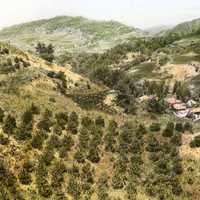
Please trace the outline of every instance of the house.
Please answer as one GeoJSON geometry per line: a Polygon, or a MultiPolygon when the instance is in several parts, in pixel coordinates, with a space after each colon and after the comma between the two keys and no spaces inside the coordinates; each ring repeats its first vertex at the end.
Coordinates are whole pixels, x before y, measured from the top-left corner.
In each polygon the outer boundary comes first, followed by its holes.
{"type": "Polygon", "coordinates": [[[189,100],[188,100],[186,104],[187,106],[187,107],[191,108],[197,104],[196,101],[195,101],[191,99],[189,100]]]}
{"type": "Polygon", "coordinates": [[[179,118],[183,118],[188,117],[192,114],[191,113],[189,109],[185,110],[183,110],[175,112],[174,113],[175,116],[179,118]]]}
{"type": "Polygon", "coordinates": [[[168,103],[171,107],[175,104],[179,104],[183,102],[180,100],[175,99],[177,98],[172,97],[170,98],[168,98],[165,100],[167,104],[168,103]]]}
{"type": "Polygon", "coordinates": [[[191,111],[192,116],[194,121],[199,121],[200,119],[200,107],[196,108],[191,108],[190,113],[191,111]]]}
{"type": "Polygon", "coordinates": [[[176,103],[172,105],[172,108],[178,111],[184,110],[184,112],[187,108],[185,103],[176,103]]]}

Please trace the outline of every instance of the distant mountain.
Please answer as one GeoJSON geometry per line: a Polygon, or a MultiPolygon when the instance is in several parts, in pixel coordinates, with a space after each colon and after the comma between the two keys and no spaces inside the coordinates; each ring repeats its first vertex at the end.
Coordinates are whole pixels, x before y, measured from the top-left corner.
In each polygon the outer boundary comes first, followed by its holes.
{"type": "Polygon", "coordinates": [[[166,34],[177,34],[179,36],[183,37],[195,34],[196,33],[199,31],[200,31],[200,18],[198,19],[196,19],[192,21],[186,22],[179,24],[172,29],[166,32],[166,34]]]}
{"type": "Polygon", "coordinates": [[[152,35],[155,35],[163,33],[173,28],[173,26],[171,25],[159,25],[161,26],[157,26],[151,27],[147,29],[145,29],[145,31],[152,35]]]}
{"type": "Polygon", "coordinates": [[[115,21],[99,21],[91,20],[81,17],[58,16],[54,18],[35,21],[18,25],[3,29],[0,33],[0,40],[9,42],[25,50],[34,50],[34,47],[38,41],[48,43],[52,43],[56,48],[56,53],[61,55],[64,51],[77,52],[82,52],[80,51],[89,52],[100,52],[110,48],[120,43],[124,42],[127,38],[132,37],[139,36],[144,33],[138,29],[131,27],[125,25],[115,21]]]}

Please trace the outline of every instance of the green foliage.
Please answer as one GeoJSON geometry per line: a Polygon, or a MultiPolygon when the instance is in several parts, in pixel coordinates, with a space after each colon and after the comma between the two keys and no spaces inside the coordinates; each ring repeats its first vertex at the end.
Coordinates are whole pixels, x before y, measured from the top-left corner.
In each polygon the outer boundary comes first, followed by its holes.
{"type": "Polygon", "coordinates": [[[50,44],[46,46],[46,44],[45,43],[41,43],[39,42],[36,47],[36,52],[39,56],[45,60],[47,60],[47,61],[52,63],[54,59],[54,46],[53,48],[52,44],[50,44]]]}
{"type": "Polygon", "coordinates": [[[104,127],[105,125],[104,119],[100,116],[98,116],[95,120],[95,125],[100,127],[104,127]]]}
{"type": "Polygon", "coordinates": [[[53,167],[52,174],[52,186],[54,189],[58,189],[61,188],[62,184],[64,181],[64,173],[66,170],[65,164],[61,161],[57,161],[54,165],[53,167]]]}
{"type": "Polygon", "coordinates": [[[81,192],[81,188],[79,183],[78,182],[74,177],[70,177],[69,182],[67,188],[69,194],[73,196],[72,197],[76,200],[80,199],[81,192]]]}
{"type": "Polygon", "coordinates": [[[79,146],[84,149],[88,149],[89,147],[89,143],[90,137],[89,132],[86,128],[82,128],[80,131],[79,138],[79,146]]]}
{"type": "Polygon", "coordinates": [[[2,123],[5,115],[4,112],[4,111],[1,107],[0,110],[0,122],[2,123]]]}
{"type": "Polygon", "coordinates": [[[68,119],[68,113],[66,112],[59,112],[61,113],[57,113],[55,116],[57,124],[63,129],[65,128],[65,125],[67,125],[68,119]]]}
{"type": "Polygon", "coordinates": [[[161,99],[152,98],[154,99],[149,100],[147,106],[147,110],[150,112],[158,114],[162,114],[165,113],[166,107],[166,105],[164,99],[160,98],[161,99]]]}
{"type": "Polygon", "coordinates": [[[184,125],[184,131],[189,131],[187,132],[193,133],[193,128],[192,123],[188,122],[187,121],[184,125]]]}
{"type": "Polygon", "coordinates": [[[200,146],[200,136],[196,136],[190,143],[190,147],[193,148],[199,148],[200,146]]]}
{"type": "Polygon", "coordinates": [[[105,173],[103,173],[98,180],[98,190],[97,192],[98,200],[108,200],[109,198],[108,187],[109,189],[108,180],[108,175],[105,173]]]}
{"type": "Polygon", "coordinates": [[[51,118],[52,116],[52,112],[48,110],[46,110],[44,114],[42,119],[38,122],[37,127],[41,130],[48,132],[50,132],[50,129],[53,125],[51,118]]]}
{"type": "Polygon", "coordinates": [[[74,159],[79,163],[84,163],[85,162],[85,158],[83,149],[79,149],[75,152],[74,157],[74,159]]]}
{"type": "Polygon", "coordinates": [[[49,166],[50,165],[54,158],[54,150],[52,149],[45,149],[43,155],[42,153],[41,159],[45,164],[45,165],[49,166]]]}
{"type": "Polygon", "coordinates": [[[174,127],[175,129],[174,124],[173,122],[168,122],[166,127],[163,132],[163,136],[166,137],[172,137],[174,133],[174,127]]]}
{"type": "Polygon", "coordinates": [[[119,190],[117,189],[124,189],[122,188],[126,185],[125,184],[124,176],[123,176],[119,174],[115,174],[112,178],[112,185],[113,189],[119,190]]]}
{"type": "Polygon", "coordinates": [[[84,128],[89,129],[93,126],[93,120],[87,116],[84,116],[81,121],[81,124],[84,128]]]}
{"type": "Polygon", "coordinates": [[[160,145],[158,141],[155,137],[156,136],[151,135],[153,136],[149,136],[147,143],[146,150],[150,152],[158,152],[160,149],[160,145]]]}
{"type": "Polygon", "coordinates": [[[78,120],[78,116],[76,112],[72,112],[69,116],[68,124],[68,128],[71,132],[73,134],[77,134],[79,122],[78,120]]]}
{"type": "Polygon", "coordinates": [[[1,132],[0,137],[0,144],[3,145],[7,145],[9,142],[9,138],[3,134],[1,132]]]}
{"type": "Polygon", "coordinates": [[[22,184],[27,185],[28,185],[32,182],[31,175],[26,169],[22,169],[19,175],[19,179],[22,184]]]}
{"type": "Polygon", "coordinates": [[[40,149],[40,151],[43,147],[43,143],[45,138],[45,133],[41,132],[39,132],[34,135],[33,136],[31,143],[32,147],[35,148],[40,149]]]}
{"type": "Polygon", "coordinates": [[[161,126],[160,123],[152,123],[149,128],[151,130],[149,131],[155,132],[159,132],[161,130],[161,126]]]}
{"type": "Polygon", "coordinates": [[[174,86],[174,94],[176,94],[177,98],[183,100],[184,102],[187,98],[191,97],[191,93],[190,90],[186,84],[180,82],[176,82],[174,86]]]}
{"type": "Polygon", "coordinates": [[[182,133],[184,133],[184,127],[182,123],[176,123],[175,128],[176,131],[182,133]]]}
{"type": "Polygon", "coordinates": [[[182,144],[182,135],[178,133],[177,133],[173,135],[171,139],[172,144],[176,145],[177,146],[181,146],[182,144]]]}
{"type": "Polygon", "coordinates": [[[7,135],[12,135],[14,134],[17,127],[16,121],[14,116],[10,114],[8,115],[7,115],[4,121],[3,128],[4,133],[9,134],[7,135]]]}
{"type": "Polygon", "coordinates": [[[100,160],[101,159],[99,153],[100,150],[97,148],[91,147],[89,150],[88,157],[87,155],[88,160],[89,160],[94,163],[98,163],[100,160]]]}

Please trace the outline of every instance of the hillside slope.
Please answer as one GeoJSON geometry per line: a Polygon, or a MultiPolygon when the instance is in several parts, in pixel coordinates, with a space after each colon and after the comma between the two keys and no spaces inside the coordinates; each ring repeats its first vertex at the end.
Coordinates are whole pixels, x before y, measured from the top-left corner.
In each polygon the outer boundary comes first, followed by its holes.
{"type": "Polygon", "coordinates": [[[64,51],[75,52],[100,52],[124,41],[131,36],[138,36],[143,32],[138,29],[133,28],[114,21],[99,21],[89,20],[85,18],[81,17],[75,17],[62,16],[49,19],[41,20],[14,26],[4,29],[0,31],[0,40],[5,41],[9,41],[13,44],[23,49],[28,50],[34,50],[35,45],[39,41],[47,43],[52,43],[56,48],[56,53],[61,55],[64,51]]]}
{"type": "Polygon", "coordinates": [[[199,35],[200,31],[200,19],[195,19],[195,20],[187,22],[186,22],[179,24],[170,30],[165,32],[167,33],[165,34],[175,34],[181,37],[184,37],[196,34],[197,32],[199,35]]]}
{"type": "MultiPolygon", "coordinates": [[[[95,84],[88,79],[71,71],[70,66],[66,64],[65,68],[57,65],[48,63],[41,59],[33,56],[5,43],[0,43],[0,179],[0,199],[23,200],[43,200],[47,199],[58,200],[84,200],[88,199],[95,200],[109,199],[114,200],[156,200],[165,199],[188,200],[198,200],[199,195],[199,156],[191,158],[190,154],[196,153],[190,147],[190,142],[193,131],[198,135],[197,131],[198,125],[193,126],[185,120],[179,120],[165,113],[159,114],[148,110],[148,103],[141,102],[137,104],[138,112],[134,108],[135,98],[128,99],[126,97],[146,93],[147,95],[159,93],[165,91],[162,84],[153,83],[152,88],[150,83],[137,90],[134,80],[144,78],[152,78],[155,70],[160,70],[150,62],[138,64],[134,78],[124,77],[119,76],[121,84],[116,84],[122,92],[121,100],[126,105],[131,104],[133,108],[133,114],[125,114],[124,110],[118,112],[110,101],[113,94],[109,89],[101,84],[95,84]]],[[[113,72],[108,71],[100,65],[101,71],[97,70],[93,78],[96,83],[100,74],[109,84],[120,75],[114,72],[114,68],[121,68],[134,69],[136,64],[135,59],[141,62],[146,62],[146,57],[142,58],[140,54],[134,54],[130,52],[127,56],[122,54],[120,45],[118,50],[112,50],[108,56],[102,55],[98,57],[86,58],[88,65],[97,59],[102,64],[110,62],[113,72]],[[119,60],[118,64],[112,62],[119,60]]],[[[156,78],[162,79],[159,73],[156,78]]],[[[124,48],[125,53],[130,49],[124,48]]]]}

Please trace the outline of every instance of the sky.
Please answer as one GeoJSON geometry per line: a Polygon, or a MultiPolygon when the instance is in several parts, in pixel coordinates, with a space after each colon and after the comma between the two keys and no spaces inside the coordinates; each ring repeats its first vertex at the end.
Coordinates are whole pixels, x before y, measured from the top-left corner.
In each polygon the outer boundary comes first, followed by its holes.
{"type": "Polygon", "coordinates": [[[163,25],[175,25],[182,22],[187,21],[198,18],[200,18],[200,0],[0,0],[0,28],[7,26],[44,18],[49,18],[62,15],[77,16],[81,16],[93,19],[100,20],[115,20],[131,26],[144,29],[156,26],[163,25]]]}

